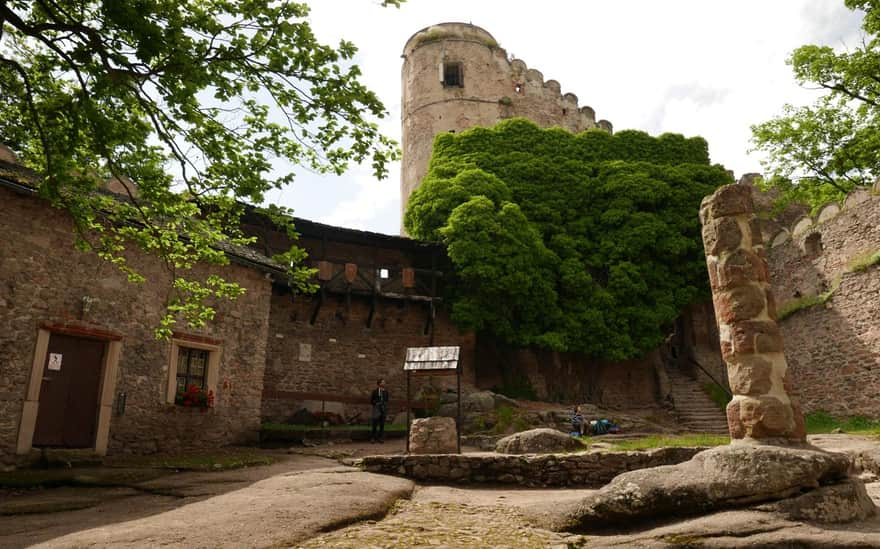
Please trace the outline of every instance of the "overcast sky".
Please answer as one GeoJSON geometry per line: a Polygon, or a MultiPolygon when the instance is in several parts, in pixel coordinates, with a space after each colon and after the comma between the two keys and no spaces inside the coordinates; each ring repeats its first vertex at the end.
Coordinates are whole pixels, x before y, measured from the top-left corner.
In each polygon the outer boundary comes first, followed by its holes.
{"type": "MultiPolygon", "coordinates": [[[[761,171],[760,157],[748,154],[750,126],[780,114],[783,103],[804,104],[812,102],[818,92],[797,87],[785,60],[793,49],[808,42],[843,48],[859,40],[860,15],[844,8],[842,0],[676,0],[661,2],[654,0],[549,0],[537,1],[453,0],[409,0],[400,9],[379,7],[379,0],[313,0],[311,19],[315,33],[322,42],[336,45],[341,38],[354,42],[359,49],[355,62],[361,67],[364,83],[379,95],[391,115],[380,123],[384,133],[400,141],[400,79],[402,46],[414,32],[438,22],[467,21],[488,30],[509,53],[561,84],[562,91],[577,94],[580,106],[593,106],[597,116],[612,121],[615,130],[638,129],[654,135],[667,132],[704,136],[709,143],[711,159],[738,174],[761,171]]],[[[367,167],[355,167],[342,177],[301,174],[294,186],[270,195],[271,200],[294,208],[296,216],[335,225],[393,234],[399,231],[399,165],[394,165],[389,178],[378,182],[367,167]]]]}

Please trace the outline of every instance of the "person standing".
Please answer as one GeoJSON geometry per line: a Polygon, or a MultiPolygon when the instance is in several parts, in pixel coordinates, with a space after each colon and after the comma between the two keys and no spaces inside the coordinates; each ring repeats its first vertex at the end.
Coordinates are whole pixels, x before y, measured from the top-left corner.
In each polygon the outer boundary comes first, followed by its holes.
{"type": "Polygon", "coordinates": [[[389,394],[386,388],[384,379],[381,378],[377,380],[377,387],[372,391],[371,396],[372,413],[371,414],[371,443],[384,443],[384,427],[386,419],[389,394]]]}

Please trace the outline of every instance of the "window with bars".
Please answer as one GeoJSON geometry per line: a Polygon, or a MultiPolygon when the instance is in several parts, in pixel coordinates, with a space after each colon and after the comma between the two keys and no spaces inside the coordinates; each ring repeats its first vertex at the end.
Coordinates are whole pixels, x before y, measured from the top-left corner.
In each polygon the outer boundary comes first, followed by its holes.
{"type": "Polygon", "coordinates": [[[178,350],[176,381],[176,388],[178,393],[182,393],[190,387],[194,385],[202,390],[207,389],[207,379],[209,350],[191,348],[180,346],[178,350]]]}

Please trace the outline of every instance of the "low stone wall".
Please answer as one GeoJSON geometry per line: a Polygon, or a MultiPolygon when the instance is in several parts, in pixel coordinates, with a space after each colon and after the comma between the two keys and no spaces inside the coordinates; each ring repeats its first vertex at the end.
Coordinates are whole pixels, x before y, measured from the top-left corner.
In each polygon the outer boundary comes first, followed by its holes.
{"type": "Polygon", "coordinates": [[[680,448],[660,448],[652,450],[627,452],[595,452],[571,454],[533,454],[527,455],[475,454],[394,455],[367,456],[353,463],[368,472],[400,476],[423,482],[509,484],[531,487],[570,487],[599,488],[619,474],[627,471],[685,462],[706,447],[684,447],[680,448]]]}

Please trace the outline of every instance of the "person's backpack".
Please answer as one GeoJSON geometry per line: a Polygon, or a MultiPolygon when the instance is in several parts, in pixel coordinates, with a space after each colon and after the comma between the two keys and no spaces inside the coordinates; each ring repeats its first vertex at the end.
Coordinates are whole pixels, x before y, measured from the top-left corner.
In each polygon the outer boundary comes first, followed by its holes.
{"type": "Polygon", "coordinates": [[[609,420],[605,419],[601,419],[592,424],[592,431],[594,435],[600,435],[609,433],[612,428],[617,429],[609,420]]]}

